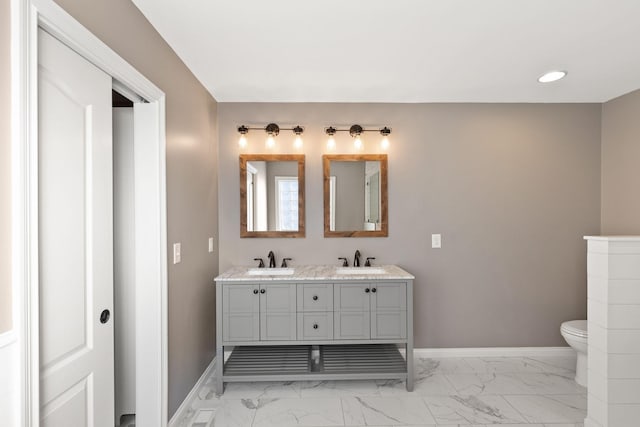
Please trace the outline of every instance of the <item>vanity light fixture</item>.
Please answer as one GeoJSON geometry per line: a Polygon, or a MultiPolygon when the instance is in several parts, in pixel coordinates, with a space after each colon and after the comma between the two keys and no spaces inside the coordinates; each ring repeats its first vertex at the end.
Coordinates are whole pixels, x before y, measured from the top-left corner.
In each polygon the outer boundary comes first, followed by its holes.
{"type": "Polygon", "coordinates": [[[295,133],[296,137],[295,136],[294,147],[297,149],[301,149],[303,146],[303,142],[302,138],[303,128],[298,125],[293,128],[293,132],[295,133]]]}
{"type": "Polygon", "coordinates": [[[278,125],[274,123],[270,123],[265,127],[265,131],[268,135],[266,142],[267,147],[272,149],[275,145],[275,138],[279,133],[280,129],[278,125]]]}
{"type": "Polygon", "coordinates": [[[349,130],[350,136],[354,138],[354,146],[357,150],[361,150],[363,148],[363,144],[361,139],[361,135],[363,131],[363,128],[359,125],[355,124],[357,125],[352,125],[349,130]]]}
{"type": "Polygon", "coordinates": [[[336,144],[334,136],[337,131],[334,127],[329,126],[329,127],[325,129],[325,133],[329,136],[327,142],[327,149],[331,150],[331,151],[335,150],[336,146],[336,144]]]}
{"type": "Polygon", "coordinates": [[[245,148],[247,145],[247,140],[246,135],[251,130],[264,130],[267,134],[266,146],[272,149],[275,145],[275,137],[279,135],[280,130],[292,130],[296,136],[294,144],[296,148],[302,148],[302,133],[304,132],[304,128],[298,125],[292,128],[280,128],[278,124],[274,123],[270,123],[264,127],[248,127],[244,125],[239,126],[236,130],[240,133],[239,144],[240,148],[245,148]]]}
{"type": "Polygon", "coordinates": [[[360,135],[365,132],[379,132],[382,136],[381,148],[386,150],[389,146],[389,141],[388,137],[391,133],[391,129],[386,126],[380,129],[366,129],[359,125],[355,124],[348,129],[338,129],[332,126],[325,128],[325,132],[329,137],[327,144],[327,148],[330,150],[334,150],[336,146],[334,136],[336,132],[349,132],[350,136],[354,138],[354,145],[357,150],[361,150],[363,147],[363,142],[360,135]]]}
{"type": "Polygon", "coordinates": [[[390,143],[389,142],[389,136],[391,132],[389,128],[385,126],[384,128],[380,130],[380,134],[382,135],[381,148],[385,150],[389,148],[390,143]]]}
{"type": "Polygon", "coordinates": [[[247,145],[247,141],[246,134],[247,134],[249,130],[246,126],[242,125],[237,129],[240,134],[239,140],[239,144],[240,148],[245,148],[247,145]]]}
{"type": "Polygon", "coordinates": [[[567,71],[555,70],[554,71],[550,71],[544,74],[538,78],[538,82],[543,83],[548,83],[557,81],[563,78],[567,75],[567,71]]]}

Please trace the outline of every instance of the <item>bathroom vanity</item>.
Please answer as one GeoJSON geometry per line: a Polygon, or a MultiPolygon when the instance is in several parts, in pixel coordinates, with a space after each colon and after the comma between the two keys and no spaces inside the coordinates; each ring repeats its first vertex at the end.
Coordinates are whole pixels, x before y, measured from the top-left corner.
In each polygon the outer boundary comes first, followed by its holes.
{"type": "Polygon", "coordinates": [[[408,392],[413,390],[413,276],[396,266],[356,267],[348,268],[332,266],[299,266],[285,269],[234,267],[216,278],[216,338],[218,361],[227,352],[224,363],[216,363],[216,392],[222,394],[226,382],[259,381],[334,380],[361,379],[405,379],[408,392]]]}

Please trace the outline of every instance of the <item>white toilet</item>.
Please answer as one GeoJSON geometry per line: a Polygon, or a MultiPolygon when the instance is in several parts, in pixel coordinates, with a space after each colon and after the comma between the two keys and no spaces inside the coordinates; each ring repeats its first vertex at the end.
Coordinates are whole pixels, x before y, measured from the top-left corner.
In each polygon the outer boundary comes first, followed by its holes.
{"type": "Polygon", "coordinates": [[[562,323],[560,330],[562,335],[566,341],[577,353],[577,360],[575,380],[578,384],[584,387],[587,387],[587,352],[588,348],[587,343],[588,335],[587,320],[574,320],[572,321],[567,321],[562,323]]]}

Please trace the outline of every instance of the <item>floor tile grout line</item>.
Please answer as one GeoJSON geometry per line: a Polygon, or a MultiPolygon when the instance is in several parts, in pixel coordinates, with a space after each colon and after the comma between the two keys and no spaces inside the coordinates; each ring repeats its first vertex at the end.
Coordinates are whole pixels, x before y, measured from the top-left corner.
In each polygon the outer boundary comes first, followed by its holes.
{"type": "Polygon", "coordinates": [[[435,416],[426,400],[424,396],[422,396],[421,399],[427,410],[431,416],[436,426],[438,424],[435,416]]]}
{"type": "MultiPolygon", "coordinates": [[[[526,421],[527,424],[536,424],[529,422],[529,421],[525,414],[524,414],[519,410],[507,399],[505,395],[503,395],[502,398],[514,411],[520,415],[522,419],[526,421]]],[[[520,395],[523,396],[537,396],[535,395],[520,395]]],[[[540,423],[543,424],[544,426],[544,423],[540,423]]]]}
{"type": "Polygon", "coordinates": [[[258,398],[256,401],[256,408],[254,411],[251,423],[251,427],[254,427],[255,421],[257,414],[257,413],[260,408],[260,403],[258,398]]]}
{"type": "Polygon", "coordinates": [[[448,376],[448,374],[443,374],[444,377],[447,382],[456,393],[459,393],[459,391],[457,387],[453,383],[448,376]]]}

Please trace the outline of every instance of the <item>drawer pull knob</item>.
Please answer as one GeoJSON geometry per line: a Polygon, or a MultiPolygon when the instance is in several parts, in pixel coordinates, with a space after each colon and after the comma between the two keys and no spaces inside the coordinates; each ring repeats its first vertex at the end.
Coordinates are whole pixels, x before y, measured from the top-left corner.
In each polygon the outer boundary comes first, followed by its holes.
{"type": "Polygon", "coordinates": [[[371,291],[372,292],[374,293],[378,290],[376,288],[372,288],[371,291]]]}
{"type": "Polygon", "coordinates": [[[315,301],[319,300],[318,299],[318,296],[316,295],[315,295],[311,298],[315,301]]]}
{"type": "Polygon", "coordinates": [[[367,287],[365,290],[365,293],[369,293],[370,291],[369,287],[368,289],[367,287]]]}
{"type": "Polygon", "coordinates": [[[266,290],[265,289],[261,289],[260,292],[262,294],[266,293],[266,290]]]}
{"type": "Polygon", "coordinates": [[[254,289],[253,292],[253,294],[258,294],[259,290],[258,292],[258,289],[254,289]]]}
{"type": "Polygon", "coordinates": [[[318,329],[318,324],[314,324],[313,327],[313,329],[318,329]]]}

